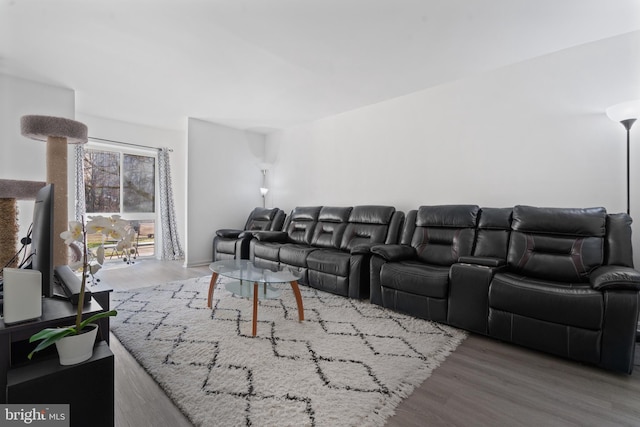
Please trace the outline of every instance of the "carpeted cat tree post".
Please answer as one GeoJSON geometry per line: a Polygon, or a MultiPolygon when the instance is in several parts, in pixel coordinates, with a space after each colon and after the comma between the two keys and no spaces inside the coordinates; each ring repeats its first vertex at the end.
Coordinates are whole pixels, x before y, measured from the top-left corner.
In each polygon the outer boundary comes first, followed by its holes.
{"type": "Polygon", "coordinates": [[[66,246],[59,235],[68,228],[68,214],[67,201],[68,197],[67,182],[67,144],[87,143],[88,127],[80,122],[64,118],[38,115],[28,115],[21,118],[21,135],[37,140],[46,141],[47,183],[54,184],[54,213],[53,266],[64,265],[68,263],[66,246]]]}
{"type": "Polygon", "coordinates": [[[0,179],[0,268],[5,266],[10,267],[16,267],[18,264],[18,259],[11,261],[15,254],[18,244],[18,234],[19,226],[17,218],[18,212],[17,200],[31,200],[35,198],[39,189],[43,187],[45,183],[41,182],[0,179]]]}

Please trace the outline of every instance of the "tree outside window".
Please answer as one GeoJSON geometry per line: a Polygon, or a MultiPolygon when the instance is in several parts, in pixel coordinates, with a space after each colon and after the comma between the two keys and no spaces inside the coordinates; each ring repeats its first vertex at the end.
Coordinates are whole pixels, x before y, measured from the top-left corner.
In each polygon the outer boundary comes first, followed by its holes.
{"type": "Polygon", "coordinates": [[[123,169],[123,212],[132,212],[136,213],[141,212],[155,212],[155,158],[144,156],[124,154],[123,169]]]}
{"type": "Polygon", "coordinates": [[[86,213],[120,213],[120,153],[86,150],[84,163],[85,197],[86,213]]]}

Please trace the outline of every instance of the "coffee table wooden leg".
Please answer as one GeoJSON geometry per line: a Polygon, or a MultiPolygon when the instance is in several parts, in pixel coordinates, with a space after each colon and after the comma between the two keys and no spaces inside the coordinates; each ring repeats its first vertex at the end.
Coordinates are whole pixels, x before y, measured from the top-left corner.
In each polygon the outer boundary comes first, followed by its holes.
{"type": "Polygon", "coordinates": [[[217,272],[213,272],[211,279],[209,288],[208,292],[208,296],[207,307],[210,308],[212,307],[212,301],[214,289],[217,282],[218,277],[218,273],[217,272]]]}
{"type": "Polygon", "coordinates": [[[302,299],[298,283],[297,281],[291,281],[290,284],[294,293],[296,300],[299,317],[299,321],[303,321],[304,319],[304,311],[302,299]]]}
{"type": "Polygon", "coordinates": [[[258,283],[254,281],[253,298],[253,309],[252,330],[252,335],[256,337],[257,331],[257,323],[258,301],[258,283]]]}

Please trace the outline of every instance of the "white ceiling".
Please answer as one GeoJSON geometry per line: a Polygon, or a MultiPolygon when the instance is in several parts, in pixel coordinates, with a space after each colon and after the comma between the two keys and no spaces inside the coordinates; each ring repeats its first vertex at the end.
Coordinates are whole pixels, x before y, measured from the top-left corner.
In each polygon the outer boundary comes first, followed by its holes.
{"type": "Polygon", "coordinates": [[[0,0],[0,72],[76,90],[76,112],[170,129],[185,129],[187,116],[235,127],[263,132],[329,116],[567,48],[640,29],[640,0],[107,0],[0,0]]]}

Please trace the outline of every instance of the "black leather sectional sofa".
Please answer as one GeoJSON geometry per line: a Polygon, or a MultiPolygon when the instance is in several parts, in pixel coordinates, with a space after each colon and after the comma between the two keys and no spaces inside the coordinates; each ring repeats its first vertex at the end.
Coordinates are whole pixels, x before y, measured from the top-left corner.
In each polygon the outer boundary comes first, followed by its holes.
{"type": "Polygon", "coordinates": [[[575,360],[594,364],[606,369],[630,373],[633,367],[639,304],[640,274],[633,269],[630,218],[627,214],[607,214],[603,208],[579,209],[542,208],[519,206],[509,209],[480,208],[472,205],[424,206],[408,213],[398,245],[380,245],[372,248],[371,271],[371,302],[418,317],[436,321],[575,360]]]}
{"type": "Polygon", "coordinates": [[[627,214],[608,214],[604,208],[572,209],[519,206],[511,208],[481,208],[475,205],[422,206],[405,214],[389,206],[324,207],[297,207],[287,217],[281,230],[249,233],[247,257],[257,265],[267,268],[288,268],[300,272],[300,283],[351,298],[369,298],[372,303],[394,310],[615,371],[630,373],[633,368],[636,332],[640,302],[640,273],[633,269],[630,218],[627,214]]]}

